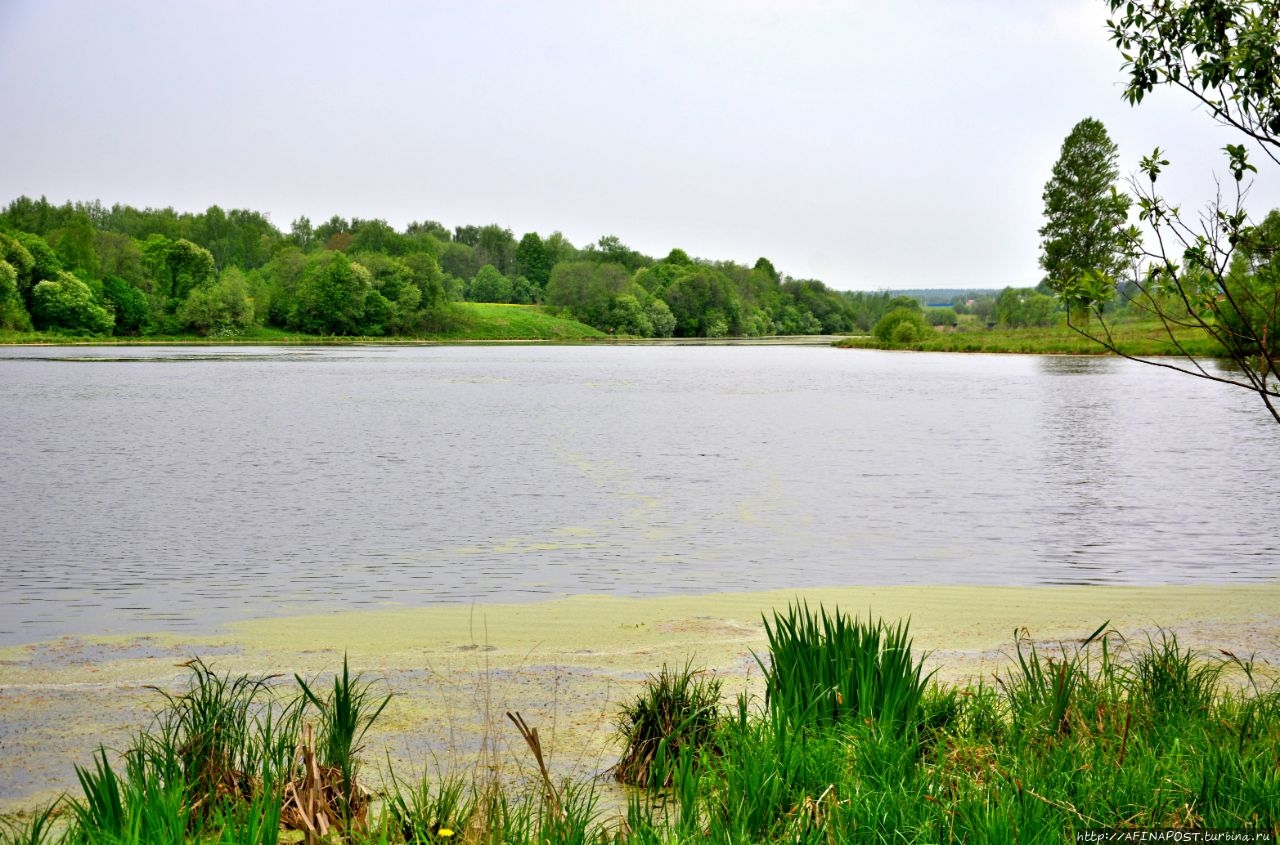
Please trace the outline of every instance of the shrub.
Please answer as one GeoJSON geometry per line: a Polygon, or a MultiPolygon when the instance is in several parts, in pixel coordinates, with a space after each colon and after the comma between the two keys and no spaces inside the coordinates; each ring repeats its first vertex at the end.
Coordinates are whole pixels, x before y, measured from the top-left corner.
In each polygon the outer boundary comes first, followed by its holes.
{"type": "Polygon", "coordinates": [[[931,329],[919,310],[905,307],[898,307],[889,311],[877,322],[873,330],[874,336],[883,344],[891,346],[912,343],[927,336],[931,329]]]}
{"type": "Polygon", "coordinates": [[[664,665],[658,675],[650,675],[644,691],[630,705],[624,706],[617,723],[625,744],[623,756],[614,769],[615,778],[622,782],[640,786],[671,786],[675,768],[666,764],[681,760],[681,752],[709,747],[720,719],[719,712],[721,681],[694,669],[688,661],[681,670],[664,665]]]}

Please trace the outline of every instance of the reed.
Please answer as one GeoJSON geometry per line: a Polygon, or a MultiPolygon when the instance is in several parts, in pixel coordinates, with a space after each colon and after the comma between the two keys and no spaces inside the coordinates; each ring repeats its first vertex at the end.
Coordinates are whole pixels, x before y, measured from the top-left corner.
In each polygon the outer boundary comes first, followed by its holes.
{"type": "Polygon", "coordinates": [[[891,625],[881,620],[863,621],[836,610],[829,613],[820,606],[816,614],[805,604],[788,606],[785,612],[775,613],[773,622],[764,621],[770,660],[755,656],[765,676],[767,696],[773,717],[796,727],[832,724],[850,720],[874,722],[882,729],[900,735],[912,729],[926,688],[933,673],[924,673],[922,661],[913,657],[908,622],[891,625]]]}
{"type": "Polygon", "coordinates": [[[317,709],[321,717],[319,738],[316,747],[299,749],[303,755],[313,755],[316,759],[304,774],[304,780],[312,789],[334,795],[341,826],[364,825],[369,801],[357,782],[358,756],[365,735],[392,699],[388,693],[379,700],[372,683],[362,683],[359,675],[352,677],[345,653],[341,673],[334,676],[329,694],[323,700],[308,682],[294,675],[306,702],[317,709]]]}
{"type": "MultiPolygon", "coordinates": [[[[62,845],[168,843],[260,845],[297,840],[299,829],[305,842],[386,845],[438,843],[569,843],[658,845],[699,841],[723,843],[794,842],[1072,842],[1080,831],[1099,828],[1229,828],[1280,833],[1280,691],[1261,663],[1225,652],[1220,660],[1182,647],[1170,631],[1127,643],[1103,625],[1079,641],[1047,650],[1016,633],[1010,665],[996,685],[923,686],[913,694],[880,695],[879,688],[927,682],[901,626],[845,620],[837,613],[810,614],[803,606],[778,615],[770,626],[770,667],[785,667],[789,655],[811,665],[773,674],[766,703],[740,695],[729,714],[711,705],[719,696],[690,691],[709,680],[691,667],[658,672],[646,692],[715,716],[697,742],[657,740],[648,789],[631,791],[620,817],[603,812],[597,780],[554,782],[544,760],[523,784],[460,775],[406,782],[392,776],[362,824],[346,824],[340,813],[341,771],[322,772],[319,760],[333,760],[325,733],[338,736],[354,771],[363,737],[387,701],[344,667],[332,696],[300,695],[281,704],[273,692],[258,707],[242,708],[245,752],[196,754],[171,725],[187,717],[163,713],[118,762],[102,748],[78,773],[81,793],[24,821],[0,825],[2,845],[62,845]],[[244,758],[255,748],[277,749],[301,710],[314,707],[321,700],[321,741],[303,739],[281,768],[244,758]],[[191,762],[210,759],[250,776],[192,781],[186,777],[217,770],[191,762]],[[866,681],[855,660],[898,673],[897,680],[866,681]],[[310,808],[311,828],[290,823],[294,797],[310,808]],[[212,783],[249,784],[249,790],[218,789],[210,803],[200,803],[212,783]],[[803,641],[834,660],[837,671],[795,645],[803,641]]],[[[235,680],[192,666],[213,700],[239,700],[235,680]]],[[[513,713],[511,721],[536,761],[542,757],[536,729],[513,713]]],[[[663,728],[688,729],[688,717],[671,716],[663,728]]],[[[170,709],[192,707],[179,696],[166,696],[170,709]]]]}
{"type": "Polygon", "coordinates": [[[722,683],[719,679],[694,669],[690,660],[681,669],[664,665],[658,674],[649,676],[644,689],[637,698],[622,708],[617,721],[617,728],[625,749],[613,772],[617,781],[638,786],[671,786],[676,771],[669,763],[695,764],[696,754],[685,753],[687,749],[695,751],[713,746],[718,725],[722,683]]]}

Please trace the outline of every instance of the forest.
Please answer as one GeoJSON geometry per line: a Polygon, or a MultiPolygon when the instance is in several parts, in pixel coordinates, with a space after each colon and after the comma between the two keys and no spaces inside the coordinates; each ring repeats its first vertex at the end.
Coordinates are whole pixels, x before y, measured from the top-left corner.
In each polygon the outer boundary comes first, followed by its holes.
{"type": "Polygon", "coordinates": [[[415,222],[398,231],[384,220],[334,217],[317,225],[301,216],[283,233],[261,212],[212,206],[202,213],[80,202],[58,205],[24,196],[11,201],[0,215],[0,332],[127,337],[197,337],[232,339],[270,328],[317,336],[428,338],[457,331],[462,302],[531,304],[614,335],[638,337],[739,337],[866,332],[894,308],[920,309],[919,300],[886,292],[839,292],[816,280],[790,278],[764,257],[750,265],[692,257],[677,247],[659,260],[630,248],[613,235],[579,248],[558,232],[520,236],[497,224],[448,227],[434,221],[415,222]]]}

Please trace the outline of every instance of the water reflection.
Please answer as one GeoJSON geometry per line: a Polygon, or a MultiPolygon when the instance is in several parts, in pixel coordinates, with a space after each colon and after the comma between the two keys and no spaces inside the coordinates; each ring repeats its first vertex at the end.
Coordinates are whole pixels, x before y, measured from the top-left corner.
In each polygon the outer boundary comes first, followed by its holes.
{"type": "Polygon", "coordinates": [[[229,617],[339,607],[525,599],[592,591],[633,595],[853,584],[924,583],[1160,583],[1275,578],[1280,464],[1273,433],[1245,396],[1208,390],[1192,379],[1113,359],[922,355],[783,348],[368,348],[302,350],[186,350],[0,350],[5,440],[0,446],[0,575],[0,641],[30,640],[64,632],[203,627],[229,617]]]}
{"type": "Polygon", "coordinates": [[[1106,580],[1107,560],[1113,550],[1123,547],[1123,502],[1117,500],[1115,457],[1118,395],[1098,389],[1097,377],[1108,372],[1114,361],[1071,356],[1038,358],[1038,369],[1046,376],[1040,383],[1042,395],[1039,445],[1042,455],[1042,478],[1038,488],[1043,536],[1042,555],[1062,561],[1069,568],[1055,579],[1055,583],[1100,583],[1106,580]]]}

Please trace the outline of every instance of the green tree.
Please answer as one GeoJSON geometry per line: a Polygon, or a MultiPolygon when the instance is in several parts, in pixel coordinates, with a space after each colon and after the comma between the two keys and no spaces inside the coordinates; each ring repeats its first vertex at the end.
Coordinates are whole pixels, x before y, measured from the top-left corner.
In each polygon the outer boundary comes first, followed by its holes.
{"type": "Polygon", "coordinates": [[[110,276],[102,282],[102,302],[115,316],[114,334],[124,336],[136,336],[146,333],[150,324],[150,307],[145,294],[127,281],[117,276],[110,276]]]}
{"type": "Polygon", "coordinates": [[[673,336],[676,325],[676,320],[665,300],[654,297],[645,306],[647,317],[652,328],[651,337],[668,338],[673,336]]]}
{"type": "Polygon", "coordinates": [[[30,331],[32,327],[31,321],[24,304],[18,286],[16,269],[7,261],[0,257],[0,329],[15,331],[30,331]]]}
{"type": "Polygon", "coordinates": [[[1053,325],[1057,320],[1058,300],[1051,296],[1041,293],[1031,288],[1016,289],[1007,286],[996,299],[996,320],[1006,326],[1015,328],[1036,327],[1053,325]]]}
{"type": "Polygon", "coordinates": [[[445,273],[459,279],[469,280],[473,278],[482,264],[477,263],[476,250],[471,246],[459,241],[451,241],[444,244],[438,259],[440,266],[445,273]]]}
{"type": "Polygon", "coordinates": [[[504,276],[498,269],[491,264],[485,264],[477,273],[470,287],[469,296],[470,300],[475,302],[510,303],[513,291],[511,281],[504,276]]]}
{"type": "Polygon", "coordinates": [[[1116,280],[1124,267],[1131,240],[1127,225],[1130,198],[1116,189],[1118,151],[1101,122],[1087,117],[1075,125],[1062,144],[1060,155],[1043,192],[1045,224],[1039,231],[1043,239],[1040,265],[1046,272],[1045,285],[1071,303],[1078,299],[1082,288],[1087,292],[1082,304],[1107,300],[1113,293],[1116,280]]]}
{"type": "Polygon", "coordinates": [[[106,231],[96,231],[94,238],[94,250],[97,256],[99,269],[104,279],[114,277],[120,278],[137,288],[145,292],[149,283],[143,265],[141,251],[136,240],[122,233],[106,231]]]}
{"type": "Polygon", "coordinates": [[[551,257],[541,237],[534,231],[523,236],[515,250],[515,258],[517,273],[526,277],[537,292],[538,298],[542,297],[549,281],[552,268],[551,257]]]}
{"type": "Polygon", "coordinates": [[[203,285],[192,290],[176,313],[182,327],[203,336],[235,333],[253,324],[254,310],[250,297],[247,279],[241,269],[232,267],[225,270],[215,284],[203,285]]]}
{"type": "Polygon", "coordinates": [[[109,334],[115,324],[112,315],[95,301],[91,290],[85,283],[69,272],[61,271],[55,280],[43,280],[36,285],[33,292],[33,307],[31,315],[37,328],[54,330],[77,334],[109,334]]]}
{"type": "Polygon", "coordinates": [[[611,313],[614,299],[627,291],[631,284],[631,277],[625,268],[615,263],[599,263],[592,261],[573,261],[558,263],[552,271],[547,290],[546,302],[550,305],[565,309],[578,319],[597,328],[606,328],[610,325],[611,313]]]}
{"type": "Polygon", "coordinates": [[[82,211],[71,214],[65,225],[50,234],[47,239],[58,255],[61,265],[83,278],[98,278],[99,268],[98,258],[94,249],[95,233],[88,215],[82,211]]]}
{"type": "Polygon", "coordinates": [[[475,246],[475,258],[477,265],[491,264],[504,276],[510,274],[515,267],[516,243],[511,231],[496,224],[489,224],[480,229],[475,246]]]}
{"type": "Polygon", "coordinates": [[[15,264],[15,268],[19,271],[18,284],[29,312],[34,307],[33,294],[35,285],[42,281],[52,281],[58,279],[62,268],[56,254],[43,238],[38,235],[19,230],[13,237],[31,259],[30,269],[24,274],[20,265],[15,264]]]}
{"type": "Polygon", "coordinates": [[[384,336],[396,321],[396,306],[377,290],[369,290],[366,294],[364,304],[362,334],[370,336],[384,336]]]}
{"type": "Polygon", "coordinates": [[[936,308],[930,308],[925,311],[925,316],[930,325],[935,326],[955,327],[958,323],[958,315],[957,310],[953,307],[938,307],[936,308]]]}
{"type": "Polygon", "coordinates": [[[153,234],[142,245],[142,263],[153,281],[155,291],[161,298],[166,312],[173,313],[194,288],[212,283],[216,277],[215,262],[212,254],[208,250],[185,238],[172,240],[163,235],[153,234]]]}
{"type": "Polygon", "coordinates": [[[289,240],[300,249],[304,251],[309,250],[315,239],[315,233],[310,220],[305,216],[299,216],[291,225],[289,240]]]}
{"type": "Polygon", "coordinates": [[[368,220],[353,219],[352,224],[353,241],[351,247],[353,252],[378,253],[394,256],[402,255],[408,251],[408,242],[385,221],[380,219],[368,220]]]}
{"type": "Polygon", "coordinates": [[[350,261],[343,252],[325,251],[313,255],[298,285],[297,296],[290,319],[291,327],[304,332],[323,335],[350,335],[358,333],[364,325],[364,312],[365,298],[369,289],[368,274],[363,267],[350,261]]]}
{"type": "MultiPolygon", "coordinates": [[[[1247,144],[1280,165],[1280,0],[1106,0],[1113,17],[1108,22],[1111,38],[1121,53],[1127,80],[1123,97],[1135,106],[1157,87],[1170,86],[1196,99],[1218,123],[1238,131],[1244,143],[1224,146],[1231,182],[1196,219],[1187,217],[1159,193],[1156,180],[1169,165],[1159,148],[1140,162],[1141,175],[1131,183],[1141,218],[1151,229],[1150,247],[1135,244],[1140,269],[1131,287],[1133,304],[1152,313],[1169,327],[1194,326],[1220,343],[1236,366],[1228,372],[1205,368],[1169,332],[1170,342],[1187,359],[1136,360],[1248,390],[1258,396],[1274,420],[1280,425],[1280,338],[1270,329],[1280,301],[1277,277],[1253,273],[1251,284],[1232,284],[1231,273],[1235,252],[1254,230],[1244,203],[1250,173],[1256,173],[1247,144]]],[[[1121,355],[1098,303],[1086,290],[1074,292],[1078,300],[1098,313],[1100,328],[1081,332],[1121,355]]]]}
{"type": "Polygon", "coordinates": [[[725,274],[713,268],[702,265],[692,265],[682,271],[662,294],[676,320],[675,335],[683,337],[722,337],[740,333],[741,301],[725,274]]]}
{"type": "Polygon", "coordinates": [[[436,258],[429,254],[420,252],[408,254],[402,261],[410,268],[412,280],[419,292],[419,307],[426,310],[438,309],[450,300],[443,271],[436,258]]]}

